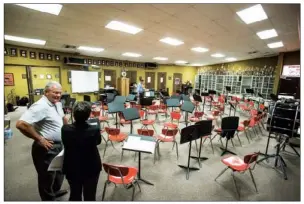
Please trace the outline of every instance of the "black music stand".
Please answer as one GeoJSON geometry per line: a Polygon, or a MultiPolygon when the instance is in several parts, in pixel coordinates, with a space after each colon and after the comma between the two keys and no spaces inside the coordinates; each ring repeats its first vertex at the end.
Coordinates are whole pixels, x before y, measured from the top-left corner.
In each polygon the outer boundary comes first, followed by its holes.
{"type": "Polygon", "coordinates": [[[180,95],[182,96],[182,100],[185,101],[191,101],[189,96],[184,94],[180,95]]]}
{"type": "MultiPolygon", "coordinates": [[[[202,102],[202,100],[201,96],[194,94],[193,97],[194,101],[197,102],[202,102]]],[[[204,108],[203,106],[203,110],[204,112],[204,108]]],[[[197,107],[196,108],[197,110],[197,107]]]]}
{"type": "Polygon", "coordinates": [[[254,95],[254,91],[255,90],[251,89],[246,88],[245,90],[246,94],[254,95]]]}
{"type": "Polygon", "coordinates": [[[169,98],[171,99],[167,99],[166,102],[167,107],[172,107],[172,111],[173,111],[173,107],[179,107],[180,105],[180,101],[178,99],[174,98],[169,98]]]}
{"type": "Polygon", "coordinates": [[[209,94],[208,92],[202,92],[201,95],[202,96],[204,97],[203,106],[203,113],[204,111],[205,101],[205,97],[210,95],[209,94]]]}
{"type": "Polygon", "coordinates": [[[234,136],[234,135],[238,128],[239,121],[239,117],[233,116],[229,116],[231,117],[226,117],[222,119],[221,129],[221,133],[220,136],[222,137],[226,137],[226,144],[225,149],[221,147],[219,148],[223,150],[223,151],[221,155],[222,156],[227,153],[230,153],[236,155],[235,153],[227,149],[228,144],[228,140],[231,140],[234,136]]]}
{"type": "Polygon", "coordinates": [[[88,95],[84,95],[83,97],[83,101],[91,102],[91,97],[88,95]]]}
{"type": "Polygon", "coordinates": [[[227,104],[229,93],[230,91],[231,93],[231,86],[225,86],[226,92],[226,96],[225,101],[227,104]]]}
{"type": "Polygon", "coordinates": [[[117,103],[111,102],[113,103],[109,103],[108,106],[108,113],[112,114],[115,113],[116,115],[116,128],[118,128],[118,124],[117,117],[118,112],[122,112],[126,109],[125,108],[123,103],[117,103]]]}
{"type": "Polygon", "coordinates": [[[181,110],[186,112],[185,119],[186,128],[188,125],[188,113],[192,113],[195,107],[192,102],[188,101],[184,101],[183,105],[181,106],[181,110]]]}
{"type": "Polygon", "coordinates": [[[132,101],[135,101],[136,95],[130,94],[129,94],[126,99],[126,101],[130,101],[128,102],[132,101]]]}
{"type": "Polygon", "coordinates": [[[145,119],[147,119],[147,107],[146,109],[147,106],[151,106],[154,99],[152,98],[142,98],[140,101],[140,105],[144,107],[145,107],[145,115],[145,119]]]}
{"type": "Polygon", "coordinates": [[[187,170],[186,177],[187,181],[189,179],[189,175],[190,171],[199,170],[199,168],[194,167],[190,167],[190,161],[191,153],[192,141],[197,139],[200,137],[199,130],[199,125],[192,125],[187,127],[186,127],[181,130],[181,135],[180,144],[181,144],[185,143],[190,142],[189,145],[188,162],[187,166],[183,165],[178,165],[179,167],[187,170]]]}
{"type": "Polygon", "coordinates": [[[230,106],[229,115],[230,117],[231,115],[231,110],[234,110],[234,117],[236,112],[236,107],[230,102],[228,102],[230,106]]]}
{"type": "Polygon", "coordinates": [[[199,125],[199,133],[201,136],[200,142],[199,153],[198,157],[194,156],[191,156],[192,159],[197,159],[200,167],[201,167],[201,160],[203,161],[209,159],[206,157],[201,157],[202,141],[203,137],[209,135],[211,135],[212,129],[212,120],[205,120],[197,122],[196,121],[195,125],[199,125]]]}
{"type": "Polygon", "coordinates": [[[113,102],[116,103],[125,103],[126,101],[126,97],[122,96],[117,96],[115,97],[113,102]]]}
{"type": "Polygon", "coordinates": [[[209,111],[211,111],[212,104],[213,98],[214,97],[210,95],[216,95],[216,91],[212,90],[208,90],[209,95],[211,98],[210,104],[210,108],[209,111]]]}
{"type": "Polygon", "coordinates": [[[125,109],[123,112],[123,115],[125,119],[126,120],[127,120],[131,122],[130,128],[130,132],[132,135],[133,131],[133,123],[132,121],[140,118],[139,112],[137,108],[127,108],[129,109],[125,109]]]}

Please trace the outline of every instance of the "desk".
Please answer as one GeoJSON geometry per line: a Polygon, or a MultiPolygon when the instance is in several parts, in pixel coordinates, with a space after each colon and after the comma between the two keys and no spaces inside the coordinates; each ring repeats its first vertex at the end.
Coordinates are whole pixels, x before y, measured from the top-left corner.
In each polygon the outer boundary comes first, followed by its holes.
{"type": "Polygon", "coordinates": [[[150,185],[155,185],[150,182],[141,178],[141,153],[145,153],[154,154],[156,142],[154,138],[153,137],[138,135],[134,134],[130,134],[128,137],[127,141],[124,144],[122,150],[134,151],[139,153],[138,166],[138,180],[142,181],[150,185]]]}

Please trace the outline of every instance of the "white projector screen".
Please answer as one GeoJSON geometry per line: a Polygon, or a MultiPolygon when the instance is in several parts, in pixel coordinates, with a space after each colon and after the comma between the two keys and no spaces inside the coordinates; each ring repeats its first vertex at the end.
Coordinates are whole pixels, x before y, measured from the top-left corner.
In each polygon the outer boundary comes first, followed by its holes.
{"type": "Polygon", "coordinates": [[[94,92],[99,90],[98,76],[98,72],[86,71],[71,71],[71,79],[72,89],[72,93],[85,93],[94,92]]]}

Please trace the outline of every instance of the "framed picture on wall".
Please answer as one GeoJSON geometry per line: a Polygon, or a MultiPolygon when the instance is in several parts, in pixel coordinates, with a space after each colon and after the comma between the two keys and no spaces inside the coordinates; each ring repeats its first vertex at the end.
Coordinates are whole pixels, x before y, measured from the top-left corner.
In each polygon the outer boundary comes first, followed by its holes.
{"type": "Polygon", "coordinates": [[[7,48],[4,48],[4,54],[5,56],[9,54],[8,53],[7,48]]]}
{"type": "Polygon", "coordinates": [[[88,59],[88,64],[92,64],[92,59],[88,59]]]}
{"type": "Polygon", "coordinates": [[[103,60],[101,61],[102,65],[105,65],[105,60],[103,60]]]}
{"type": "Polygon", "coordinates": [[[17,57],[17,49],[15,48],[10,48],[10,56],[15,57],[17,57]]]}
{"type": "Polygon", "coordinates": [[[14,77],[13,73],[4,73],[4,85],[7,86],[14,86],[14,77]]]}
{"type": "Polygon", "coordinates": [[[84,64],[87,64],[88,63],[87,59],[84,59],[84,64]]]}
{"type": "Polygon", "coordinates": [[[53,60],[53,58],[52,54],[47,54],[47,60],[51,60],[49,61],[53,60]]]}
{"type": "Polygon", "coordinates": [[[98,60],[97,63],[99,65],[101,65],[101,60],[98,60]]]}
{"type": "Polygon", "coordinates": [[[36,52],[34,52],[30,51],[29,53],[30,59],[36,59],[36,52]]]}
{"type": "Polygon", "coordinates": [[[55,55],[55,61],[60,61],[60,55],[55,55]]]}
{"type": "Polygon", "coordinates": [[[22,79],[26,79],[26,77],[27,79],[26,74],[22,74],[22,79]]]}
{"type": "Polygon", "coordinates": [[[20,50],[20,56],[26,58],[27,56],[27,51],[25,50],[20,50]]]}
{"type": "Polygon", "coordinates": [[[43,53],[39,53],[39,58],[40,60],[44,60],[45,58],[45,54],[43,53]]]}

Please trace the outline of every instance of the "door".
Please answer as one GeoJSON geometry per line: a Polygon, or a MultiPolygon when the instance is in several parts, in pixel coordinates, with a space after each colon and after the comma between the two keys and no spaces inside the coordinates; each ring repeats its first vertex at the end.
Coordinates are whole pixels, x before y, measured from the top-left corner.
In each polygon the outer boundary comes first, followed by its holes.
{"type": "Polygon", "coordinates": [[[4,98],[7,103],[11,103],[16,106],[17,104],[16,97],[18,96],[20,100],[23,96],[29,98],[28,80],[27,79],[26,66],[15,66],[5,65],[4,68],[4,98]]]}
{"type": "Polygon", "coordinates": [[[158,72],[157,83],[157,88],[158,90],[162,90],[167,88],[166,85],[166,72],[158,72]]]}
{"type": "Polygon", "coordinates": [[[174,73],[173,76],[173,93],[176,93],[177,90],[181,91],[182,85],[182,74],[180,73],[174,73]]]}
{"type": "MultiPolygon", "coordinates": [[[[32,83],[31,89],[32,87],[31,94],[33,94],[33,102],[35,102],[39,100],[42,96],[44,93],[44,89],[47,83],[51,81],[55,81],[59,83],[60,83],[60,68],[58,67],[30,67],[31,85],[32,83]]],[[[64,89],[63,92],[65,91],[64,89]]]]}
{"type": "Polygon", "coordinates": [[[104,88],[108,86],[113,87],[117,88],[116,87],[116,71],[114,70],[106,70],[105,68],[104,73],[104,88]]]}
{"type": "Polygon", "coordinates": [[[155,72],[145,72],[145,88],[148,89],[155,89],[155,72]]]}
{"type": "Polygon", "coordinates": [[[127,75],[125,76],[130,79],[130,84],[134,84],[133,83],[137,84],[137,71],[126,71],[127,75]]]}

